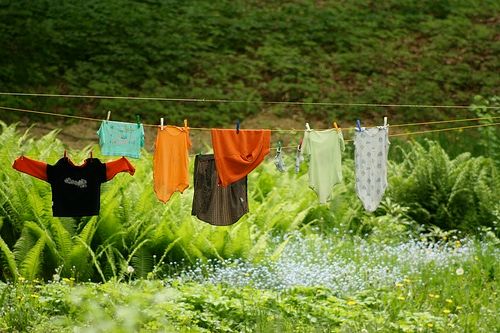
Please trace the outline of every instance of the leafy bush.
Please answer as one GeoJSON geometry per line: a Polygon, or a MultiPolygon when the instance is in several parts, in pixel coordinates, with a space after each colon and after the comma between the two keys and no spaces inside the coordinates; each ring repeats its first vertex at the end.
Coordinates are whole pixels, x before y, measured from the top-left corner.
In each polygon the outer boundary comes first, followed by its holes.
{"type": "Polygon", "coordinates": [[[464,153],[451,160],[443,149],[436,142],[428,141],[426,145],[414,143],[404,153],[404,159],[402,163],[393,167],[393,173],[390,179],[389,196],[393,201],[410,208],[408,215],[417,222],[429,226],[433,225],[445,230],[457,229],[466,232],[473,232],[482,227],[492,228],[497,235],[500,231],[498,227],[499,221],[500,201],[499,180],[493,160],[483,157],[471,157],[470,153],[464,153]]]}

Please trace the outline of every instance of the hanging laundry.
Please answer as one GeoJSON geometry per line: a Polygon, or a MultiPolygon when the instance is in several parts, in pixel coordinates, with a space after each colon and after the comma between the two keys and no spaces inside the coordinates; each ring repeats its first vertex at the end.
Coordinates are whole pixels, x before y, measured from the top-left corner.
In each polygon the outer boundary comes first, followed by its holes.
{"type": "Polygon", "coordinates": [[[142,124],[136,123],[129,123],[105,120],[101,124],[100,128],[97,132],[101,149],[101,153],[104,155],[119,156],[126,156],[134,158],[139,158],[141,149],[144,145],[144,128],[142,124]]]}
{"type": "Polygon", "coordinates": [[[163,129],[158,128],[153,159],[153,168],[154,188],[157,198],[164,203],[168,201],[174,192],[178,191],[182,193],[189,185],[188,174],[188,151],[191,147],[191,142],[189,136],[189,127],[164,126],[163,129]]]}
{"type": "Polygon", "coordinates": [[[309,184],[313,190],[317,193],[320,203],[326,203],[330,198],[333,186],[342,181],[341,154],[345,148],[342,132],[335,129],[331,129],[319,131],[309,129],[305,131],[302,147],[303,153],[311,156],[308,173],[309,179],[309,184]]]}
{"type": "Polygon", "coordinates": [[[302,147],[300,143],[297,147],[296,153],[295,166],[295,173],[299,173],[301,164],[304,160],[304,158],[302,152],[302,147]]]}
{"type": "Polygon", "coordinates": [[[274,158],[274,163],[278,171],[282,172],[286,172],[286,167],[283,158],[283,156],[281,143],[277,149],[276,154],[274,158]]]}
{"type": "Polygon", "coordinates": [[[22,155],[14,161],[13,168],[19,171],[48,182],[51,186],[52,194],[52,206],[53,216],[58,217],[73,217],[99,215],[100,206],[100,185],[105,182],[111,180],[118,172],[127,172],[132,175],[135,173],[135,169],[125,157],[111,162],[103,163],[98,158],[89,158],[81,165],[76,165],[66,156],[60,159],[53,165],[31,159],[22,155]]]}
{"type": "Polygon", "coordinates": [[[362,202],[365,209],[370,212],[375,211],[379,205],[382,199],[387,186],[387,163],[389,146],[388,131],[388,126],[380,126],[372,128],[362,128],[360,132],[357,128],[354,135],[355,154],[355,174],[356,178],[355,189],[358,196],[362,202]]]}
{"type": "Polygon", "coordinates": [[[241,130],[237,133],[235,130],[221,129],[212,129],[211,133],[215,159],[219,179],[219,183],[223,186],[227,186],[245,177],[261,163],[266,155],[270,152],[270,142],[271,134],[270,130],[241,130]]]}
{"type": "Polygon", "coordinates": [[[201,220],[214,225],[221,226],[225,226],[233,224],[239,220],[242,216],[248,212],[247,183],[247,178],[246,176],[238,181],[224,187],[218,185],[218,174],[216,168],[214,155],[197,155],[195,159],[194,172],[194,193],[192,209],[192,215],[196,216],[201,220]]]}

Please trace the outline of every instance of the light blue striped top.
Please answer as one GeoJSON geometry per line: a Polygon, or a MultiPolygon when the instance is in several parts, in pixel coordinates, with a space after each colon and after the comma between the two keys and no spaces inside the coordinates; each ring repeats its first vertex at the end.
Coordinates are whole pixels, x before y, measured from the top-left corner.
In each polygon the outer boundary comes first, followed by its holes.
{"type": "Polygon", "coordinates": [[[144,145],[144,128],[142,124],[134,123],[129,123],[104,120],[97,132],[99,136],[99,141],[101,149],[101,153],[104,155],[119,156],[126,156],[134,158],[139,158],[141,149],[144,145]]]}

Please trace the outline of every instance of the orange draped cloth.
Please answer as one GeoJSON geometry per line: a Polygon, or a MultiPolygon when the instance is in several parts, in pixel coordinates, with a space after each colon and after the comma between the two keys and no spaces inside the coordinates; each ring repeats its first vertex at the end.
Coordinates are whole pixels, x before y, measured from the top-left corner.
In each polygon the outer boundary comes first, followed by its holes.
{"type": "Polygon", "coordinates": [[[219,176],[219,183],[223,186],[227,186],[242,179],[259,165],[270,151],[270,144],[271,134],[270,130],[239,130],[239,134],[235,129],[212,129],[211,134],[217,172],[219,176]]]}

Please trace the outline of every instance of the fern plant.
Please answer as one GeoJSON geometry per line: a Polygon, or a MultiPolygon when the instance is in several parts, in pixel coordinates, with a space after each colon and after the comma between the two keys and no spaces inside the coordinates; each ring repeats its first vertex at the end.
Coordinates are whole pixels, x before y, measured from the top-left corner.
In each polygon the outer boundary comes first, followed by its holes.
{"type": "MultiPolygon", "coordinates": [[[[331,234],[353,232],[362,235],[367,231],[378,237],[389,234],[384,226],[389,222],[398,229],[412,219],[428,225],[435,225],[445,230],[456,228],[466,231],[482,226],[493,228],[500,215],[497,169],[490,159],[463,154],[452,160],[437,143],[429,142],[426,147],[415,143],[405,153],[404,163],[391,163],[388,196],[391,201],[373,216],[365,213],[354,191],[353,160],[344,159],[344,182],[333,189],[333,200],[327,205],[318,205],[316,194],[307,185],[307,175],[293,172],[279,173],[272,163],[264,163],[248,176],[250,212],[232,226],[216,227],[200,221],[191,216],[192,188],[188,188],[183,194],[175,193],[167,204],[159,203],[153,191],[152,156],[144,150],[142,159],[132,161],[136,169],[135,175],[118,174],[113,180],[102,185],[100,215],[91,217],[73,218],[57,218],[52,216],[50,186],[46,183],[13,170],[11,164],[16,157],[22,154],[52,163],[62,156],[64,146],[57,138],[57,130],[37,140],[31,139],[27,133],[19,134],[13,126],[6,126],[2,123],[0,155],[5,157],[0,160],[0,255],[1,279],[15,279],[19,277],[51,279],[55,271],[63,277],[73,277],[79,281],[160,277],[172,271],[171,262],[180,265],[213,259],[239,258],[257,261],[262,259],[266,253],[272,253],[277,258],[288,241],[280,236],[293,232],[331,234]]],[[[88,148],[78,152],[69,152],[73,159],[79,161],[86,157],[88,148]]],[[[97,157],[107,160],[96,152],[97,157]]]]}
{"type": "MultiPolygon", "coordinates": [[[[479,118],[483,118],[480,123],[485,125],[489,125],[499,122],[499,118],[492,118],[500,116],[500,96],[495,96],[488,99],[479,96],[475,96],[474,103],[471,107],[472,109],[479,118]]],[[[497,166],[500,166],[500,128],[497,126],[485,126],[478,129],[481,135],[479,142],[480,146],[482,146],[486,155],[491,157],[497,164],[497,166]]]]}
{"type": "Polygon", "coordinates": [[[456,229],[468,232],[472,232],[480,226],[493,227],[499,222],[493,211],[499,211],[500,199],[497,171],[494,162],[490,159],[482,157],[473,157],[468,153],[464,153],[451,160],[443,149],[437,142],[427,141],[426,145],[413,143],[410,149],[404,152],[405,157],[403,163],[394,167],[390,183],[389,193],[391,200],[410,208],[408,215],[419,223],[427,225],[434,225],[445,230],[456,229]]]}

